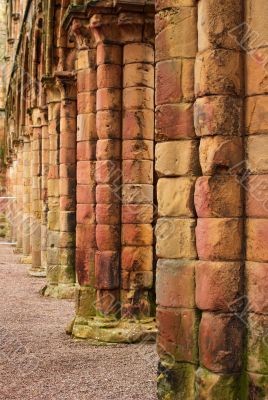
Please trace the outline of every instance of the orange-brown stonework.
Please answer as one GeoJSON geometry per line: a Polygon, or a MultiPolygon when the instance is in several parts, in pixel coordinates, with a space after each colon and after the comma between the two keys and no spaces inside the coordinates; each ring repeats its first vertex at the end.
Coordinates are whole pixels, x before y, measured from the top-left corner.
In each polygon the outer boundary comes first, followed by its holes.
{"type": "MultiPolygon", "coordinates": [[[[4,149],[0,173],[6,169],[6,193],[15,199],[5,209],[12,226],[9,238],[15,241],[23,262],[31,264],[29,274],[48,277],[43,295],[61,298],[76,298],[75,316],[67,331],[75,337],[87,339],[92,342],[134,342],[157,339],[159,357],[158,398],[164,400],[264,400],[268,398],[268,310],[267,295],[268,263],[268,132],[267,69],[268,7],[265,1],[241,0],[57,0],[8,1],[7,9],[7,33],[5,63],[5,84],[0,84],[0,107],[5,111],[5,131],[0,123],[0,144],[4,149]]],[[[3,37],[0,29],[0,50],[3,37]]]]}

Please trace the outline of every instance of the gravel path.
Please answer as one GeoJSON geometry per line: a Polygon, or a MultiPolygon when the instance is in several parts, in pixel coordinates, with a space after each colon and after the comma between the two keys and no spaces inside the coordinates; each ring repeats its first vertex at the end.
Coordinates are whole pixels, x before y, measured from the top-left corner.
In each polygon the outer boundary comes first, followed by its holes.
{"type": "Polygon", "coordinates": [[[26,272],[28,267],[18,264],[18,257],[14,255],[12,248],[0,245],[0,400],[41,400],[45,399],[54,400],[60,399],[77,400],[156,400],[156,372],[157,358],[154,345],[125,345],[102,347],[94,347],[83,341],[74,341],[64,333],[66,327],[73,317],[74,311],[74,305],[70,301],[42,298],[38,293],[45,280],[29,277],[26,272]]]}

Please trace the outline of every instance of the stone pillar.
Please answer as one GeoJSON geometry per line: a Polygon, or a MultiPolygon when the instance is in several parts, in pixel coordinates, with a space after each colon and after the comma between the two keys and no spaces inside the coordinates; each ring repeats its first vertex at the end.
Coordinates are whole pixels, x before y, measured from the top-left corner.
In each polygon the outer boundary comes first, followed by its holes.
{"type": "Polygon", "coordinates": [[[247,173],[240,182],[246,189],[246,297],[247,302],[241,316],[248,329],[247,352],[247,365],[248,390],[247,399],[266,399],[268,391],[268,302],[267,298],[268,284],[268,202],[268,116],[267,111],[268,107],[267,84],[268,75],[267,68],[268,46],[268,28],[267,23],[268,3],[264,1],[255,2],[251,0],[246,0],[246,23],[244,28],[243,37],[247,38],[247,42],[243,41],[243,45],[247,45],[246,64],[246,92],[245,113],[247,173]]]}
{"type": "Polygon", "coordinates": [[[58,295],[59,298],[73,298],[75,291],[75,239],[76,217],[76,143],[77,121],[77,108],[76,95],[77,97],[76,81],[72,73],[68,72],[57,73],[57,86],[59,87],[61,95],[60,118],[60,139],[59,160],[60,164],[59,173],[60,228],[59,245],[59,258],[58,295]]]}
{"type": "Polygon", "coordinates": [[[31,143],[32,149],[31,155],[32,155],[32,175],[31,212],[31,242],[32,264],[32,268],[28,271],[30,275],[38,277],[41,276],[41,277],[46,275],[45,269],[41,266],[41,182],[42,170],[41,172],[42,164],[42,130],[41,119],[39,115],[39,109],[33,109],[33,120],[34,124],[32,128],[32,139],[31,143]]]}
{"type": "Polygon", "coordinates": [[[80,286],[77,304],[77,313],[72,332],[76,336],[106,342],[134,342],[155,334],[155,327],[150,308],[148,291],[152,284],[153,266],[152,247],[153,181],[153,146],[150,142],[153,138],[153,87],[154,75],[152,66],[154,61],[153,42],[153,34],[144,24],[144,16],[140,13],[135,14],[130,12],[115,14],[115,9],[100,6],[101,12],[95,15],[93,10],[89,25],[85,24],[81,30],[77,22],[73,23],[72,30],[77,36],[79,31],[84,32],[83,40],[78,40],[80,46],[84,46],[78,53],[78,154],[77,191],[78,196],[77,215],[77,253],[76,266],[80,286]],[[96,42],[96,61],[95,51],[85,48],[85,42],[89,46],[89,27],[96,42]],[[137,211],[138,197],[144,193],[142,215],[140,220],[137,211]],[[143,49],[131,59],[131,52],[140,45],[143,49]],[[122,124],[125,124],[126,143],[122,142],[122,124]],[[132,151],[137,153],[138,164],[134,165],[132,151]],[[122,208],[122,182],[125,199],[125,209],[122,208]],[[122,112],[123,96],[126,115],[123,120],[122,112]],[[125,73],[123,73],[123,63],[124,51],[126,63],[125,73]],[[133,43],[133,48],[124,48],[125,43],[133,43]],[[125,74],[125,93],[123,93],[123,78],[125,74]],[[95,97],[96,99],[96,122],[95,119],[95,97]],[[123,257],[125,267],[123,272],[122,265],[123,257]],[[97,63],[97,77],[94,69],[97,63]],[[97,185],[95,200],[95,181],[97,185]],[[122,256],[122,245],[125,250],[122,256]],[[85,140],[89,140],[86,147],[85,140]]]}
{"type": "Polygon", "coordinates": [[[122,26],[124,40],[128,43],[124,46],[123,55],[123,133],[122,156],[122,202],[121,219],[122,223],[121,254],[121,296],[122,318],[143,320],[152,317],[152,306],[153,298],[151,292],[153,285],[153,230],[152,226],[154,210],[153,204],[154,200],[154,189],[153,185],[154,171],[154,44],[154,31],[149,30],[150,26],[144,24],[143,16],[136,16],[131,25],[131,36],[129,32],[129,25],[125,30],[122,26]]]}
{"type": "Polygon", "coordinates": [[[44,295],[47,296],[57,297],[58,295],[59,267],[60,263],[59,244],[60,228],[60,211],[59,188],[59,156],[60,112],[60,93],[56,86],[54,79],[50,79],[46,83],[48,114],[49,153],[49,169],[47,181],[48,189],[48,202],[47,225],[47,284],[43,291],[44,295]]]}
{"type": "Polygon", "coordinates": [[[31,201],[31,194],[30,196],[31,188],[31,177],[30,173],[31,168],[30,163],[31,165],[31,146],[30,139],[29,135],[24,134],[23,155],[23,220],[22,233],[23,231],[22,240],[23,256],[21,260],[22,263],[27,263],[31,264],[31,255],[30,232],[30,223],[31,201]]]}
{"type": "Polygon", "coordinates": [[[49,168],[49,144],[48,121],[48,111],[46,107],[42,111],[42,144],[41,146],[42,150],[41,159],[42,165],[41,188],[41,265],[46,271],[47,267],[47,223],[48,201],[48,189],[47,185],[49,168]]]}
{"type": "Polygon", "coordinates": [[[244,155],[243,96],[244,79],[240,43],[240,30],[232,31],[243,22],[243,0],[237,0],[230,3],[216,1],[198,0],[198,53],[195,69],[195,92],[197,99],[195,105],[195,121],[196,133],[200,140],[199,156],[203,176],[197,180],[195,191],[195,206],[198,219],[196,231],[196,243],[199,260],[195,270],[196,286],[196,305],[202,312],[199,328],[199,358],[200,366],[196,375],[197,397],[201,399],[213,398],[218,399],[239,398],[241,374],[243,369],[243,358],[244,346],[243,339],[244,325],[237,315],[243,304],[241,300],[243,294],[244,266],[243,241],[243,191],[239,181],[239,176],[244,155]]]}
{"type": "Polygon", "coordinates": [[[194,130],[194,67],[197,48],[197,0],[178,1],[156,1],[156,8],[156,96],[156,132],[155,167],[159,179],[157,184],[158,218],[156,229],[156,254],[158,258],[156,282],[158,338],[157,343],[160,359],[158,385],[158,399],[176,399],[193,400],[195,396],[195,372],[198,366],[198,314],[195,303],[195,283],[194,278],[197,254],[195,236],[196,216],[194,206],[194,191],[196,178],[200,173],[198,150],[199,142],[194,130]]]}
{"type": "Polygon", "coordinates": [[[96,91],[97,87],[96,66],[96,50],[92,44],[86,42],[79,30],[79,38],[77,41],[78,50],[77,55],[77,127],[77,187],[76,191],[77,203],[76,249],[76,270],[79,286],[76,293],[76,315],[72,331],[73,336],[84,337],[84,327],[88,319],[96,314],[95,304],[96,300],[95,280],[96,224],[95,210],[96,198],[95,170],[96,162],[96,142],[97,138],[96,127],[96,91]]]}
{"type": "Polygon", "coordinates": [[[18,143],[17,154],[17,179],[16,194],[17,202],[15,219],[16,223],[16,230],[17,246],[16,251],[19,253],[23,252],[22,251],[22,244],[23,236],[22,238],[23,228],[23,143],[20,139],[18,143]]]}
{"type": "Polygon", "coordinates": [[[17,197],[17,164],[18,164],[16,151],[17,150],[13,149],[12,158],[12,162],[10,172],[11,181],[12,195],[14,198],[11,203],[11,209],[10,216],[12,229],[11,230],[11,239],[12,243],[16,244],[17,238],[17,223],[16,219],[18,202],[17,197]]]}
{"type": "MultiPolygon", "coordinates": [[[[95,257],[95,274],[97,293],[97,312],[102,316],[110,317],[112,319],[116,318],[120,296],[120,255],[121,223],[120,212],[121,180],[121,166],[120,162],[121,152],[121,109],[122,49],[120,44],[105,44],[100,40],[97,44],[97,133],[98,137],[97,148],[96,178],[97,184],[96,192],[97,194],[96,217],[97,224],[96,229],[96,235],[97,251],[95,257]],[[107,135],[107,131],[103,129],[104,124],[110,127],[112,124],[114,135],[107,135]]],[[[112,29],[116,29],[111,18],[112,29]]]]}

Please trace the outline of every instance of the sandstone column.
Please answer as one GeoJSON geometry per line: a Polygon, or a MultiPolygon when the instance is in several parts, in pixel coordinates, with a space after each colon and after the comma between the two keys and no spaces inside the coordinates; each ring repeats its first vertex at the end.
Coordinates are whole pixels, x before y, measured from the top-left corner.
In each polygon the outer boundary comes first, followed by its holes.
{"type": "Polygon", "coordinates": [[[60,156],[59,163],[60,161],[59,177],[60,225],[59,248],[60,261],[58,281],[58,297],[63,298],[71,298],[74,296],[75,284],[75,241],[76,215],[76,137],[77,125],[76,80],[71,72],[62,72],[57,74],[57,84],[61,92],[60,125],[59,139],[60,147],[59,152],[60,156]]]}
{"type": "Polygon", "coordinates": [[[196,176],[200,174],[198,151],[199,142],[196,136],[194,126],[194,66],[197,49],[197,9],[195,0],[160,1],[156,2],[156,134],[156,171],[159,179],[157,184],[158,218],[156,229],[156,254],[158,258],[156,283],[158,336],[158,352],[160,357],[158,385],[158,398],[191,400],[195,399],[195,371],[198,365],[198,315],[195,304],[195,287],[194,276],[197,254],[195,242],[195,226],[194,191],[196,176]]]}
{"type": "Polygon", "coordinates": [[[108,318],[116,319],[120,296],[120,256],[121,224],[120,209],[121,187],[121,112],[122,94],[121,90],[122,68],[122,49],[118,35],[117,17],[103,15],[96,18],[96,30],[94,30],[94,17],[92,17],[91,23],[97,44],[97,123],[97,131],[98,139],[97,146],[96,179],[97,183],[96,194],[97,198],[96,213],[96,235],[97,251],[95,257],[95,284],[97,291],[97,313],[108,318]]]}
{"type": "Polygon", "coordinates": [[[59,264],[60,262],[59,246],[60,226],[60,218],[59,183],[59,145],[60,123],[60,93],[53,78],[48,78],[46,82],[48,113],[49,154],[49,168],[47,186],[48,184],[48,198],[47,231],[47,285],[44,289],[44,295],[58,297],[59,264]]]}
{"type": "Polygon", "coordinates": [[[48,111],[46,106],[41,110],[42,124],[42,144],[41,146],[42,150],[41,159],[42,165],[41,188],[41,265],[46,271],[47,267],[47,223],[48,201],[48,189],[47,185],[49,166],[49,143],[48,122],[47,117],[48,119],[48,111]]]}
{"type": "Polygon", "coordinates": [[[22,243],[23,237],[22,239],[23,217],[23,164],[23,143],[20,139],[18,142],[17,153],[17,181],[16,194],[17,202],[15,219],[16,223],[16,228],[17,234],[16,232],[17,242],[17,252],[20,253],[22,252],[22,243]]]}
{"type": "Polygon", "coordinates": [[[37,276],[45,276],[45,271],[42,267],[41,262],[41,165],[41,153],[42,149],[41,146],[42,128],[41,123],[41,119],[39,115],[39,109],[33,109],[33,120],[34,124],[32,128],[32,139],[31,143],[32,149],[31,153],[32,159],[32,180],[31,209],[31,242],[32,264],[32,268],[28,271],[30,275],[37,276]]]}
{"type": "Polygon", "coordinates": [[[233,34],[229,33],[243,22],[243,0],[229,2],[198,0],[198,54],[195,67],[195,92],[197,99],[195,105],[195,123],[196,133],[200,140],[199,156],[203,176],[197,180],[195,191],[195,206],[198,219],[196,231],[196,243],[199,260],[195,270],[196,286],[196,305],[202,313],[199,329],[199,368],[196,375],[196,390],[198,399],[240,399],[240,384],[243,367],[243,355],[244,347],[243,338],[244,326],[237,314],[243,305],[242,301],[244,272],[243,235],[243,191],[239,181],[239,176],[244,155],[243,142],[244,127],[243,120],[243,71],[241,50],[239,45],[240,37],[240,29],[233,34]]]}
{"type": "Polygon", "coordinates": [[[20,262],[27,263],[31,264],[31,255],[30,234],[30,224],[31,198],[30,194],[31,190],[31,177],[30,173],[31,155],[31,148],[30,137],[24,132],[23,157],[23,217],[22,238],[23,256],[20,262]]]}
{"type": "Polygon", "coordinates": [[[96,66],[96,50],[86,35],[89,34],[90,38],[90,29],[86,25],[86,21],[83,22],[74,20],[73,24],[76,36],[76,43],[78,48],[77,57],[77,140],[77,187],[76,191],[77,201],[76,249],[76,270],[79,286],[76,293],[76,314],[72,334],[77,337],[83,337],[85,322],[95,315],[96,293],[94,285],[95,280],[96,224],[95,208],[96,200],[95,168],[96,164],[96,142],[97,138],[96,127],[96,91],[97,87],[96,66]]]}
{"type": "Polygon", "coordinates": [[[255,2],[251,0],[246,0],[246,24],[244,30],[244,37],[247,41],[243,40],[243,45],[247,46],[246,63],[246,101],[245,105],[247,173],[241,183],[246,189],[246,286],[246,302],[244,311],[241,315],[243,321],[248,327],[247,354],[246,366],[248,381],[248,399],[266,399],[268,391],[268,302],[267,298],[268,286],[268,161],[268,85],[268,72],[267,68],[268,62],[268,28],[267,23],[268,3],[264,1],[255,2]]]}
{"type": "Polygon", "coordinates": [[[122,157],[122,205],[121,216],[122,220],[121,281],[121,296],[122,318],[142,320],[149,318],[153,315],[153,297],[151,293],[153,282],[153,208],[154,144],[154,32],[152,22],[149,15],[146,23],[142,14],[138,15],[134,14],[131,23],[124,24],[124,18],[121,23],[122,37],[126,43],[123,52],[123,134],[122,157]]]}

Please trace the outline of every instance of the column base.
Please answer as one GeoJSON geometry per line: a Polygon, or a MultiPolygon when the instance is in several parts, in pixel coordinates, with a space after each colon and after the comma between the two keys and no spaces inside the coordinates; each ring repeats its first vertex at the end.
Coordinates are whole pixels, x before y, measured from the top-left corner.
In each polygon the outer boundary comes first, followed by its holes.
{"type": "Polygon", "coordinates": [[[33,267],[31,268],[27,271],[30,276],[37,277],[46,277],[46,268],[42,267],[33,267]]]}
{"type": "Polygon", "coordinates": [[[22,256],[19,261],[21,264],[32,264],[32,259],[31,255],[27,256],[22,256]]]}
{"type": "Polygon", "coordinates": [[[81,339],[88,339],[92,344],[101,345],[111,343],[128,343],[128,344],[140,342],[144,340],[154,342],[157,334],[156,323],[154,318],[149,318],[145,320],[114,320],[97,317],[93,317],[89,319],[78,317],[76,317],[72,325],[69,329],[67,333],[71,334],[74,338],[81,339]]]}
{"type": "Polygon", "coordinates": [[[47,285],[41,290],[41,294],[45,297],[50,297],[60,299],[75,299],[75,295],[76,289],[75,285],[69,286],[71,285],[66,285],[60,284],[62,285],[47,285]]]}
{"type": "Polygon", "coordinates": [[[16,254],[22,254],[23,252],[22,248],[17,248],[13,250],[13,253],[16,254]]]}

